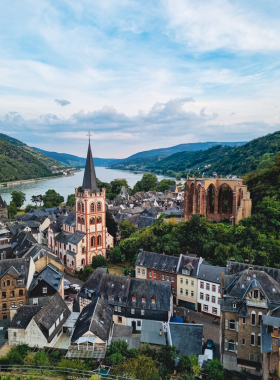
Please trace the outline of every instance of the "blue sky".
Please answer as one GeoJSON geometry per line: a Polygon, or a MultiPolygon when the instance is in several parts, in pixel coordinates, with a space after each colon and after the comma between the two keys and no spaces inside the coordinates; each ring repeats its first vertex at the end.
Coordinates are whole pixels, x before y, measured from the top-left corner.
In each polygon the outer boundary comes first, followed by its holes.
{"type": "Polygon", "coordinates": [[[276,1],[178,0],[101,0],[56,0],[16,0],[1,3],[0,24],[0,130],[29,144],[48,150],[86,156],[86,131],[91,128],[94,156],[122,158],[139,151],[175,145],[188,142],[211,141],[246,141],[280,129],[280,104],[279,100],[280,70],[280,9],[276,1]]]}

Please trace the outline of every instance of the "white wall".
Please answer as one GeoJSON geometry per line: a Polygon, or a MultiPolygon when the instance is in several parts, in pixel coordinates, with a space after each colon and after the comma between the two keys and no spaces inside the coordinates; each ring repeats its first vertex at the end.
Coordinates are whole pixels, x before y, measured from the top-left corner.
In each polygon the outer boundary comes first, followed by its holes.
{"type": "Polygon", "coordinates": [[[206,313],[211,314],[214,316],[220,316],[220,305],[218,301],[221,297],[221,295],[219,291],[220,285],[218,284],[203,280],[198,279],[197,290],[197,302],[201,304],[201,311],[206,313]],[[217,309],[217,314],[213,314],[213,310],[212,312],[213,307],[217,309]],[[210,284],[210,290],[206,290],[206,284],[210,284]],[[204,310],[204,305],[208,305],[208,311],[204,310]],[[201,290],[200,283],[204,283],[204,288],[202,289],[201,290]],[[216,288],[216,291],[213,291],[212,288],[213,284],[216,288]],[[206,295],[209,295],[209,301],[206,301],[206,295]],[[200,299],[200,294],[202,293],[203,295],[203,300],[200,299]],[[215,298],[215,302],[212,302],[212,296],[216,297],[215,298]]]}

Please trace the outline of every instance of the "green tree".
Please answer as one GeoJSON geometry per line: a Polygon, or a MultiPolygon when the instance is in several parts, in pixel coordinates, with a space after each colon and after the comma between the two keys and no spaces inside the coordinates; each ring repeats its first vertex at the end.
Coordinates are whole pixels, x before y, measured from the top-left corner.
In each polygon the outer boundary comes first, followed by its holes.
{"type": "Polygon", "coordinates": [[[72,195],[68,195],[67,200],[67,205],[71,207],[73,207],[75,204],[75,194],[70,194],[72,195]]]}
{"type": "Polygon", "coordinates": [[[107,230],[110,235],[114,237],[114,241],[115,240],[118,229],[118,226],[113,217],[108,210],[107,212],[106,210],[106,224],[107,230]]]}
{"type": "Polygon", "coordinates": [[[171,185],[172,186],[176,185],[176,182],[172,180],[168,179],[164,179],[160,181],[157,186],[157,190],[160,192],[164,192],[164,191],[169,189],[171,185]]]}
{"type": "Polygon", "coordinates": [[[121,353],[115,353],[111,355],[106,358],[106,362],[110,365],[112,365],[116,366],[120,364],[124,361],[124,358],[121,353]]]}
{"type": "Polygon", "coordinates": [[[123,262],[125,261],[125,257],[124,253],[123,255],[119,246],[115,246],[110,252],[110,261],[113,263],[123,262]]]}
{"type": "Polygon", "coordinates": [[[14,190],[11,194],[12,198],[12,202],[14,202],[17,208],[20,208],[24,203],[26,199],[26,194],[21,191],[16,191],[14,190]]]}
{"type": "Polygon", "coordinates": [[[146,192],[150,190],[151,189],[156,187],[157,178],[156,175],[148,173],[149,174],[144,174],[141,180],[136,183],[133,189],[133,192],[143,191],[146,192]]]}
{"type": "Polygon", "coordinates": [[[177,368],[179,372],[183,372],[187,371],[189,372],[191,368],[191,362],[189,356],[188,356],[184,354],[180,357],[177,368]]]}
{"type": "Polygon", "coordinates": [[[138,253],[138,252],[140,248],[140,242],[139,238],[135,237],[131,237],[122,241],[121,241],[119,246],[121,250],[122,254],[124,254],[127,261],[132,261],[136,253],[138,253]]]}
{"type": "Polygon", "coordinates": [[[106,355],[109,356],[114,355],[112,354],[120,353],[123,357],[127,357],[128,355],[128,343],[124,340],[123,340],[119,339],[121,340],[112,341],[108,348],[106,355]]]}
{"type": "Polygon", "coordinates": [[[36,365],[41,366],[49,366],[50,364],[49,357],[45,350],[41,350],[37,352],[34,358],[36,365]]]}
{"type": "Polygon", "coordinates": [[[121,180],[115,180],[110,183],[111,187],[111,192],[116,195],[120,195],[119,194],[121,190],[122,186],[125,186],[130,193],[131,190],[127,182],[127,180],[123,179],[119,179],[121,180]]]}
{"type": "Polygon", "coordinates": [[[156,356],[156,360],[160,363],[166,368],[168,372],[173,373],[175,365],[175,360],[179,353],[179,349],[178,351],[175,346],[169,346],[165,345],[157,352],[156,356]]]}
{"type": "Polygon", "coordinates": [[[121,239],[125,239],[130,237],[136,230],[136,228],[134,224],[129,221],[128,221],[124,220],[126,221],[121,221],[119,225],[121,233],[121,239]]]}
{"type": "Polygon", "coordinates": [[[79,274],[79,279],[80,279],[85,282],[89,277],[92,273],[92,267],[88,266],[85,266],[82,270],[82,267],[79,274]]]}
{"type": "Polygon", "coordinates": [[[17,208],[15,203],[14,202],[10,202],[10,205],[8,207],[8,214],[10,218],[14,218],[15,215],[17,215],[17,208]]]}
{"type": "Polygon", "coordinates": [[[195,380],[197,379],[194,374],[186,372],[182,373],[178,378],[178,380],[195,380]]]}
{"type": "Polygon", "coordinates": [[[44,207],[50,208],[59,206],[60,204],[64,202],[64,197],[62,196],[54,190],[51,190],[51,189],[47,191],[43,197],[44,207]]]}
{"type": "Polygon", "coordinates": [[[95,269],[99,267],[103,267],[107,265],[107,262],[103,255],[97,255],[92,258],[92,267],[95,269]]]}
{"type": "Polygon", "coordinates": [[[207,369],[208,373],[207,380],[224,380],[225,378],[223,367],[223,366],[218,359],[214,359],[208,364],[207,369]]]}
{"type": "Polygon", "coordinates": [[[25,208],[25,212],[28,213],[32,210],[30,209],[34,209],[34,206],[30,204],[28,204],[25,208]]]}
{"type": "Polygon", "coordinates": [[[158,372],[156,366],[156,364],[151,358],[140,355],[135,358],[126,360],[117,367],[113,369],[112,374],[118,376],[124,376],[133,378],[141,380],[155,380],[158,372]]]}
{"type": "Polygon", "coordinates": [[[34,195],[32,197],[31,195],[31,200],[34,204],[35,202],[36,208],[37,206],[38,200],[38,196],[34,195]]]}

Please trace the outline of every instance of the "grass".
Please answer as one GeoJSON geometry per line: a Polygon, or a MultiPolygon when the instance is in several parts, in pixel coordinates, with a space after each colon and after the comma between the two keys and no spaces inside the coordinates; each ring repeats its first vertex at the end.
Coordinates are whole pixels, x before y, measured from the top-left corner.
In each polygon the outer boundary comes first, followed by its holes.
{"type": "Polygon", "coordinates": [[[112,264],[109,266],[108,267],[109,274],[122,275],[123,275],[123,269],[125,268],[134,269],[134,268],[129,261],[122,263],[112,264]]]}

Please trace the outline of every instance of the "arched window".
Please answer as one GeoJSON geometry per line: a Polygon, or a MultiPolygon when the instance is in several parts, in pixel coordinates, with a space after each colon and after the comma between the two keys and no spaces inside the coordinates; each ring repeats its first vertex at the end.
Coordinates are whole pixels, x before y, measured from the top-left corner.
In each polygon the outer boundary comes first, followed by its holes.
{"type": "Polygon", "coordinates": [[[102,243],[100,242],[102,242],[101,237],[101,235],[99,235],[97,239],[97,244],[99,247],[102,243]]]}
{"type": "Polygon", "coordinates": [[[257,345],[260,346],[261,346],[261,335],[259,332],[257,340],[257,345]]]}
{"type": "Polygon", "coordinates": [[[85,221],[83,217],[81,220],[81,224],[84,225],[85,223],[85,221]]]}
{"type": "Polygon", "coordinates": [[[84,204],[82,202],[82,212],[84,212],[84,204]]]}
{"type": "Polygon", "coordinates": [[[136,302],[136,295],[133,295],[132,298],[132,302],[136,302]]]}
{"type": "Polygon", "coordinates": [[[260,326],[262,318],[262,312],[259,312],[258,315],[258,326],[260,326]]]}
{"type": "Polygon", "coordinates": [[[94,203],[91,203],[91,212],[94,212],[95,211],[95,207],[94,203]]]}
{"type": "Polygon", "coordinates": [[[72,266],[74,266],[74,261],[72,261],[72,266]]]}
{"type": "Polygon", "coordinates": [[[81,223],[80,218],[79,216],[78,218],[78,224],[80,224],[81,223]]]}
{"type": "Polygon", "coordinates": [[[256,315],[255,311],[252,311],[251,316],[251,324],[254,325],[256,324],[256,315]]]}
{"type": "Polygon", "coordinates": [[[85,259],[82,259],[81,264],[82,265],[86,264],[85,263],[85,259]]]}
{"type": "Polygon", "coordinates": [[[97,211],[101,211],[101,202],[98,202],[97,205],[97,211]]]}
{"type": "Polygon", "coordinates": [[[141,301],[142,303],[146,303],[146,297],[144,296],[142,296],[141,301]]]}
{"type": "Polygon", "coordinates": [[[234,341],[233,340],[229,340],[228,344],[229,342],[229,351],[234,351],[234,341]]]}
{"type": "Polygon", "coordinates": [[[255,344],[255,333],[251,333],[251,345],[254,346],[255,344]]]}
{"type": "Polygon", "coordinates": [[[95,224],[95,219],[93,216],[90,220],[90,224],[93,225],[95,224]]]}
{"type": "Polygon", "coordinates": [[[102,223],[102,219],[101,216],[98,216],[97,219],[97,223],[102,223]]]}
{"type": "Polygon", "coordinates": [[[81,205],[82,204],[78,203],[78,211],[81,211],[81,205]]]}
{"type": "Polygon", "coordinates": [[[156,303],[156,300],[154,296],[151,298],[151,303],[154,304],[156,303]]]}
{"type": "Polygon", "coordinates": [[[95,246],[95,236],[92,236],[91,239],[91,245],[92,247],[95,246]]]}
{"type": "Polygon", "coordinates": [[[229,323],[229,329],[231,330],[235,330],[235,320],[230,320],[229,323]]]}

